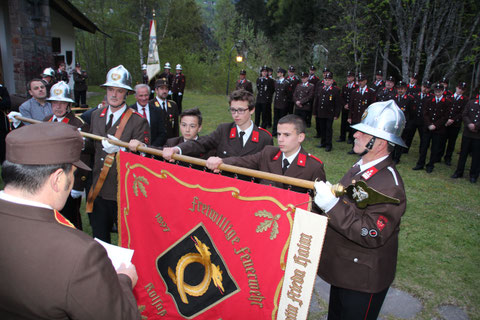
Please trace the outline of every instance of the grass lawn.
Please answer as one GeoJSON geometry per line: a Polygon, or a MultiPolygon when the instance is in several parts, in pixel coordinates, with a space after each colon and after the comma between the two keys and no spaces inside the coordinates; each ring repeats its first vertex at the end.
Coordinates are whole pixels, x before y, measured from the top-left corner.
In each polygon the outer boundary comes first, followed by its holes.
{"type": "MultiPolygon", "coordinates": [[[[417,134],[409,154],[402,156],[401,161],[397,167],[405,183],[407,196],[407,210],[402,220],[400,236],[400,244],[396,279],[393,286],[409,293],[420,299],[424,307],[416,319],[427,319],[440,318],[435,309],[440,305],[451,304],[463,308],[471,319],[480,319],[480,267],[480,183],[472,184],[465,179],[454,180],[450,178],[454,171],[458,156],[455,152],[452,167],[448,167],[443,163],[436,164],[433,173],[428,174],[424,171],[413,171],[418,155],[418,146],[419,140],[417,134]]],[[[337,182],[357,159],[356,155],[346,155],[351,146],[344,143],[334,143],[332,152],[327,153],[315,147],[319,143],[315,136],[315,128],[308,128],[304,147],[324,162],[328,180],[333,184],[337,182]]],[[[202,134],[207,134],[216,128],[219,123],[232,121],[228,109],[228,99],[222,95],[207,95],[197,92],[187,91],[183,101],[183,108],[199,107],[202,112],[204,121],[202,134]]],[[[96,106],[104,95],[100,90],[92,88],[101,94],[88,98],[89,106],[96,106]]],[[[339,120],[334,122],[334,140],[339,136],[339,120]]],[[[84,230],[90,233],[88,219],[84,218],[84,230]]],[[[127,101],[130,105],[135,100],[131,95],[127,101]]],[[[459,151],[461,136],[456,144],[459,151]]],[[[470,163],[470,157],[466,165],[468,170],[470,163]]]]}

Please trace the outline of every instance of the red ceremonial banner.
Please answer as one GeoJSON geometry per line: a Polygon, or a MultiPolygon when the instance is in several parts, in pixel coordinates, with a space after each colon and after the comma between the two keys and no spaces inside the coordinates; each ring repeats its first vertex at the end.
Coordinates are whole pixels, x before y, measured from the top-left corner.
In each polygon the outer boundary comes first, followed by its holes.
{"type": "Polygon", "coordinates": [[[132,262],[136,267],[139,278],[134,291],[143,319],[249,319],[275,319],[277,314],[295,208],[299,207],[308,210],[310,197],[305,194],[226,177],[168,163],[142,157],[129,153],[120,152],[117,156],[119,180],[119,242],[121,246],[135,250],[132,262]]]}

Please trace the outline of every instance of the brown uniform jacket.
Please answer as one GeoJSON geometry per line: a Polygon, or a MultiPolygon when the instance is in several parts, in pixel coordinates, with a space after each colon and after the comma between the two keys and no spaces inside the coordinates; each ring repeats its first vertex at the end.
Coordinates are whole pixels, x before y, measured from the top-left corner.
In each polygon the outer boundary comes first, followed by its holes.
{"type": "Polygon", "coordinates": [[[425,130],[429,130],[428,127],[433,124],[436,128],[432,132],[443,134],[446,129],[445,124],[448,119],[449,110],[450,110],[452,103],[450,99],[444,96],[443,95],[440,102],[436,104],[436,97],[432,96],[429,100],[427,100],[424,106],[424,118],[425,130]]]}
{"type": "Polygon", "coordinates": [[[476,98],[469,101],[464,109],[462,116],[464,125],[464,129],[463,134],[464,136],[476,139],[480,139],[480,112],[479,97],[478,94],[476,98]],[[467,126],[472,122],[475,126],[476,132],[471,131],[467,126]]]}
{"type": "Polygon", "coordinates": [[[275,88],[274,107],[275,109],[284,110],[288,107],[288,97],[289,93],[290,83],[285,77],[284,79],[280,84],[280,80],[275,81],[275,88]]]}
{"type": "Polygon", "coordinates": [[[244,80],[237,80],[236,85],[235,91],[236,90],[238,90],[243,89],[247,91],[252,93],[253,95],[253,88],[252,83],[251,81],[247,79],[242,79],[244,80]]]}
{"type": "Polygon", "coordinates": [[[358,88],[358,85],[354,83],[352,83],[352,87],[350,88],[349,89],[349,85],[347,82],[342,88],[341,94],[344,101],[344,104],[348,104],[350,100],[351,94],[354,91],[358,88]]]}
{"type": "Polygon", "coordinates": [[[163,118],[163,122],[166,131],[167,139],[174,137],[179,137],[179,114],[177,104],[172,100],[167,100],[167,110],[166,112],[156,98],[155,98],[151,100],[150,99],[149,104],[150,108],[155,110],[160,109],[159,111],[163,118]]]}
{"type": "Polygon", "coordinates": [[[315,98],[313,108],[313,115],[319,118],[334,118],[339,116],[341,110],[344,105],[344,103],[340,93],[340,90],[336,87],[332,86],[326,91],[325,86],[317,85],[315,92],[315,98]]]}
{"type": "Polygon", "coordinates": [[[62,219],[50,209],[18,204],[0,199],[0,240],[4,245],[0,246],[0,266],[1,274],[0,299],[0,319],[18,320],[31,319],[65,320],[72,319],[140,319],[137,304],[132,292],[130,278],[124,274],[117,275],[103,247],[83,232],[59,223],[62,219]]]}
{"type": "MultiPolygon", "coordinates": [[[[223,162],[226,164],[234,165],[256,170],[282,175],[282,153],[279,147],[275,146],[266,146],[262,151],[255,154],[241,157],[232,157],[224,159],[223,162]]],[[[290,177],[312,181],[319,180],[326,181],[326,176],[323,164],[319,159],[306,152],[302,147],[300,151],[295,159],[289,166],[284,175],[290,177]]],[[[265,180],[261,180],[260,183],[267,185],[272,185],[279,188],[288,189],[298,192],[307,192],[304,188],[286,185],[282,183],[265,180]]]]}
{"type": "MultiPolygon", "coordinates": [[[[81,132],[89,132],[89,125],[80,118],[75,116],[72,112],[68,112],[62,121],[63,122],[71,125],[77,128],[81,128],[81,132]]],[[[89,172],[82,169],[78,168],[75,172],[75,177],[73,189],[75,190],[82,191],[86,186],[87,177],[89,172]]],[[[86,152],[82,152],[81,159],[85,164],[90,165],[91,161],[91,155],[86,152]]],[[[53,114],[43,119],[45,121],[51,122],[53,119],[53,114]]]]}
{"type": "Polygon", "coordinates": [[[186,82],[185,74],[184,76],[181,72],[180,74],[175,74],[175,76],[173,78],[172,88],[171,89],[172,93],[182,93],[183,95],[184,91],[186,82]]]}
{"type": "MultiPolygon", "coordinates": [[[[183,136],[179,137],[176,137],[168,139],[164,147],[173,147],[185,142],[186,142],[183,137],[183,136]]],[[[213,149],[211,150],[205,154],[202,154],[198,155],[198,157],[205,160],[212,156],[215,156],[217,150],[213,149]]],[[[204,136],[198,136],[198,139],[204,139],[204,136]]]]}
{"type": "Polygon", "coordinates": [[[315,89],[315,85],[312,84],[308,82],[304,85],[303,83],[299,83],[296,88],[294,92],[293,101],[295,102],[295,105],[296,110],[301,110],[308,111],[312,110],[312,106],[314,97],[315,89]],[[301,106],[299,107],[296,103],[298,101],[300,101],[301,106]]]}
{"type": "Polygon", "coordinates": [[[234,122],[230,123],[224,123],[219,125],[216,130],[201,139],[193,141],[187,141],[177,146],[182,150],[182,155],[197,156],[208,153],[211,149],[216,149],[216,157],[225,158],[235,156],[243,156],[260,152],[266,145],[273,145],[273,140],[271,134],[264,129],[259,128],[253,124],[253,130],[248,142],[243,147],[242,145],[237,132],[237,128],[234,122]]]}
{"type": "Polygon", "coordinates": [[[423,98],[421,92],[414,94],[414,120],[417,125],[423,125],[424,123],[424,106],[427,100],[428,101],[432,96],[429,94],[423,94],[423,98]]]}
{"type": "Polygon", "coordinates": [[[420,86],[416,84],[412,86],[409,83],[407,86],[407,94],[409,94],[413,95],[417,93],[421,92],[421,90],[420,86]]]}
{"type": "Polygon", "coordinates": [[[404,95],[397,94],[394,99],[397,105],[403,112],[408,126],[408,122],[412,121],[414,116],[413,110],[415,105],[414,98],[413,96],[408,94],[409,93],[405,93],[404,95]]]}
{"type": "Polygon", "coordinates": [[[353,91],[350,97],[349,104],[349,119],[351,119],[351,124],[360,123],[361,117],[366,109],[367,109],[369,105],[375,102],[375,93],[371,88],[366,87],[363,95],[360,93],[362,88],[358,87],[357,90],[353,91]]]}
{"type": "MultiPolygon", "coordinates": [[[[132,139],[136,139],[144,143],[149,144],[150,142],[150,135],[148,123],[140,114],[134,112],[131,116],[126,125],[120,138],[121,141],[128,142],[132,139]]],[[[107,117],[106,117],[108,106],[97,109],[97,110],[92,113],[90,132],[93,134],[105,137],[109,134],[114,135],[120,123],[123,116],[113,124],[111,128],[107,131],[106,130],[107,117]]],[[[103,199],[117,201],[117,170],[116,159],[112,165],[105,180],[102,188],[99,193],[99,196],[103,198],[103,199]]],[[[90,149],[93,142],[94,154],[94,164],[92,172],[92,186],[95,186],[100,174],[107,153],[103,149],[101,141],[96,140],[92,142],[87,139],[89,145],[85,148],[90,149]]]]}
{"type": "Polygon", "coordinates": [[[342,196],[334,207],[327,213],[329,220],[322,254],[318,271],[319,276],[332,285],[343,288],[364,292],[374,293],[382,291],[391,284],[395,276],[397,257],[400,220],[406,209],[406,196],[403,182],[391,158],[387,158],[371,168],[353,175],[356,167],[352,167],[340,181],[342,185],[347,186],[351,184],[353,180],[365,180],[368,186],[389,196],[399,199],[401,204],[377,204],[368,206],[360,210],[348,196],[342,196]],[[367,177],[370,171],[370,178],[367,177]]]}
{"type": "Polygon", "coordinates": [[[460,96],[456,99],[453,94],[450,98],[452,102],[452,106],[450,110],[449,109],[448,119],[451,119],[455,121],[449,126],[456,127],[460,127],[462,122],[462,117],[463,111],[465,107],[468,102],[468,99],[463,95],[460,96]]]}
{"type": "Polygon", "coordinates": [[[385,85],[385,81],[383,80],[377,81],[375,80],[372,85],[371,88],[376,92],[377,92],[382,89],[383,89],[385,85]]]}
{"type": "Polygon", "coordinates": [[[376,92],[376,101],[386,101],[394,99],[397,93],[394,87],[389,89],[385,87],[382,88],[379,88],[376,92]]]}

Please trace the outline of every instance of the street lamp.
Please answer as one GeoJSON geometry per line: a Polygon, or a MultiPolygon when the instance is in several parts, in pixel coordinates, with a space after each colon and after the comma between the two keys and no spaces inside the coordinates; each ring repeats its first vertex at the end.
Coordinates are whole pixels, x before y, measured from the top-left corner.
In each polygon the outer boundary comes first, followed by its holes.
{"type": "MultiPolygon", "coordinates": [[[[239,40],[233,45],[229,53],[228,67],[227,78],[226,93],[227,97],[229,93],[229,79],[230,73],[231,55],[233,50],[243,43],[243,40],[239,40]]],[[[236,58],[236,62],[238,63],[243,61],[243,56],[239,55],[237,55],[236,58]]]]}

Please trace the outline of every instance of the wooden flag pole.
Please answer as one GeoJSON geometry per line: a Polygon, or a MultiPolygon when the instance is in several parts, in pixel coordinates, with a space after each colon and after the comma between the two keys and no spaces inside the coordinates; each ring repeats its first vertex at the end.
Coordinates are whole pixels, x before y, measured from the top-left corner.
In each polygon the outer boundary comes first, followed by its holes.
{"type": "MultiPolygon", "coordinates": [[[[278,182],[289,185],[310,189],[314,189],[314,182],[312,181],[295,178],[246,168],[225,164],[219,166],[220,171],[221,170],[262,179],[278,182]]],[[[206,167],[206,160],[178,154],[175,154],[171,157],[175,160],[189,163],[201,166],[206,167]]],[[[128,143],[126,142],[115,140],[85,132],[80,132],[83,137],[84,137],[96,140],[106,140],[110,143],[119,146],[124,147],[128,149],[128,143]]],[[[153,148],[138,146],[137,151],[162,157],[163,155],[161,150],[153,148]]],[[[20,116],[16,116],[15,118],[22,121],[32,123],[40,123],[43,122],[20,116]]]]}

